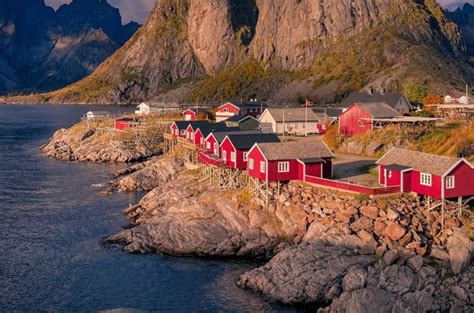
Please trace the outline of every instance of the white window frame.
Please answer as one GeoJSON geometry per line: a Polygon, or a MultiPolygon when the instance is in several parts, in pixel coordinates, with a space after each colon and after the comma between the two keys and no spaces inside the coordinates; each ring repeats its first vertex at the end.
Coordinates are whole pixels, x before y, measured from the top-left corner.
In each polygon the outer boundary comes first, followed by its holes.
{"type": "Polygon", "coordinates": [[[226,150],[222,150],[222,158],[225,162],[227,158],[227,151],[226,150]]]}
{"type": "Polygon", "coordinates": [[[194,140],[194,133],[190,133],[190,139],[193,140],[194,140]]]}
{"type": "Polygon", "coordinates": [[[200,142],[201,145],[204,145],[204,139],[205,138],[201,137],[200,142]]]}
{"type": "Polygon", "coordinates": [[[248,167],[250,170],[254,170],[254,159],[252,158],[251,157],[248,161],[248,167]]]}
{"type": "Polygon", "coordinates": [[[246,163],[248,160],[248,152],[244,152],[243,155],[243,159],[246,163]]]}
{"type": "Polygon", "coordinates": [[[278,173],[288,173],[290,170],[290,162],[288,161],[284,161],[286,162],[278,162],[278,173]]]}
{"type": "Polygon", "coordinates": [[[232,162],[236,162],[236,152],[231,152],[231,160],[232,162]]]}
{"type": "Polygon", "coordinates": [[[186,130],[182,129],[180,131],[180,135],[183,136],[186,134],[186,130]]]}
{"type": "Polygon", "coordinates": [[[455,189],[455,176],[447,176],[446,179],[446,189],[455,189]]]}
{"type": "Polygon", "coordinates": [[[261,161],[260,164],[260,172],[262,173],[266,173],[266,163],[263,161],[261,161]]]}
{"type": "Polygon", "coordinates": [[[211,149],[211,143],[210,142],[206,142],[206,149],[209,150],[211,149]]]}
{"type": "Polygon", "coordinates": [[[427,173],[420,173],[420,185],[431,187],[432,185],[432,175],[427,173]]]}

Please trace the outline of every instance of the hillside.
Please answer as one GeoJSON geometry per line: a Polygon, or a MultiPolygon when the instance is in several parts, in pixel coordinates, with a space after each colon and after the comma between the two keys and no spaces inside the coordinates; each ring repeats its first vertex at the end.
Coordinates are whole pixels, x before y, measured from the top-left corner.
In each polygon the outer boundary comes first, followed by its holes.
{"type": "MultiPolygon", "coordinates": [[[[458,26],[446,17],[444,10],[433,0],[415,1],[389,0],[319,1],[301,0],[281,1],[185,0],[181,1],[161,0],[156,5],[147,23],[119,50],[102,64],[93,74],[81,81],[57,92],[30,98],[29,102],[78,103],[132,103],[166,94],[187,101],[236,97],[253,97],[292,101],[302,96],[332,101],[350,91],[373,87],[400,90],[407,84],[418,83],[426,85],[436,93],[462,87],[464,80],[473,80],[474,68],[466,63],[467,49],[458,26]]],[[[23,98],[17,101],[28,101],[23,98]]]]}
{"type": "Polygon", "coordinates": [[[126,42],[140,25],[134,23],[122,25],[119,10],[110,6],[106,1],[92,0],[75,0],[68,4],[64,4],[56,11],[45,5],[44,1],[32,0],[3,0],[0,4],[0,94],[16,92],[47,91],[56,89],[77,81],[90,74],[97,66],[126,42]]]}

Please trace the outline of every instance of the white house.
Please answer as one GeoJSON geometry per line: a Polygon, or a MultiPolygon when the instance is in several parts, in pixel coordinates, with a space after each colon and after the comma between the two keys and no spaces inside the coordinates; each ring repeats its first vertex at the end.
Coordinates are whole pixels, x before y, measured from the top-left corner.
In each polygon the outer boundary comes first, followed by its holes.
{"type": "Polygon", "coordinates": [[[111,113],[106,111],[90,111],[85,114],[87,120],[92,120],[105,119],[110,117],[111,115],[111,113]]]}
{"type": "Polygon", "coordinates": [[[464,95],[463,96],[459,95],[449,95],[445,96],[445,104],[468,104],[470,103],[470,99],[468,96],[464,95]]]}
{"type": "Polygon", "coordinates": [[[143,102],[137,106],[137,111],[136,109],[135,114],[142,115],[146,115],[156,113],[162,113],[179,112],[181,111],[181,107],[178,103],[174,102],[169,103],[161,102],[151,103],[153,102],[143,102]]]}
{"type": "Polygon", "coordinates": [[[283,132],[296,135],[315,134],[319,133],[318,127],[319,119],[318,117],[311,108],[269,108],[264,111],[259,120],[263,133],[270,133],[283,134],[283,132]]]}

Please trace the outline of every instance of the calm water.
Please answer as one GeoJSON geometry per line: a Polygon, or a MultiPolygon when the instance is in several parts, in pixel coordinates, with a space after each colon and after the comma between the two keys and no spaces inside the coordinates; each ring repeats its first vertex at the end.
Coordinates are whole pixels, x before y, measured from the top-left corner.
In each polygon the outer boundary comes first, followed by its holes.
{"type": "Polygon", "coordinates": [[[116,194],[105,197],[99,194],[100,188],[96,184],[103,184],[110,180],[110,175],[117,166],[61,162],[48,159],[38,153],[38,148],[45,143],[57,128],[69,126],[91,107],[69,106],[0,106],[0,312],[27,311],[93,312],[107,310],[139,312],[144,311],[235,311],[239,312],[258,311],[287,311],[288,308],[277,306],[236,287],[235,282],[239,274],[256,265],[240,261],[229,261],[166,257],[155,255],[142,256],[125,254],[120,251],[101,246],[99,242],[104,237],[118,231],[128,224],[120,211],[129,204],[138,202],[140,194],[116,194]]]}

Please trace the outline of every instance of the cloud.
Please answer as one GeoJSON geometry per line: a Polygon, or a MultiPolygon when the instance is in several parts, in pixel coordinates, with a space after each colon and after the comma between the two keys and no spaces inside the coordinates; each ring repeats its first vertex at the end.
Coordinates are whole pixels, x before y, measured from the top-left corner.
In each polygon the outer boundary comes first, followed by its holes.
{"type": "MultiPolygon", "coordinates": [[[[135,21],[142,24],[146,21],[156,1],[157,0],[107,0],[111,5],[120,9],[121,14],[123,23],[127,23],[131,21],[135,21]]],[[[46,4],[56,9],[61,5],[67,3],[69,3],[73,0],[45,0],[46,4]]]]}

